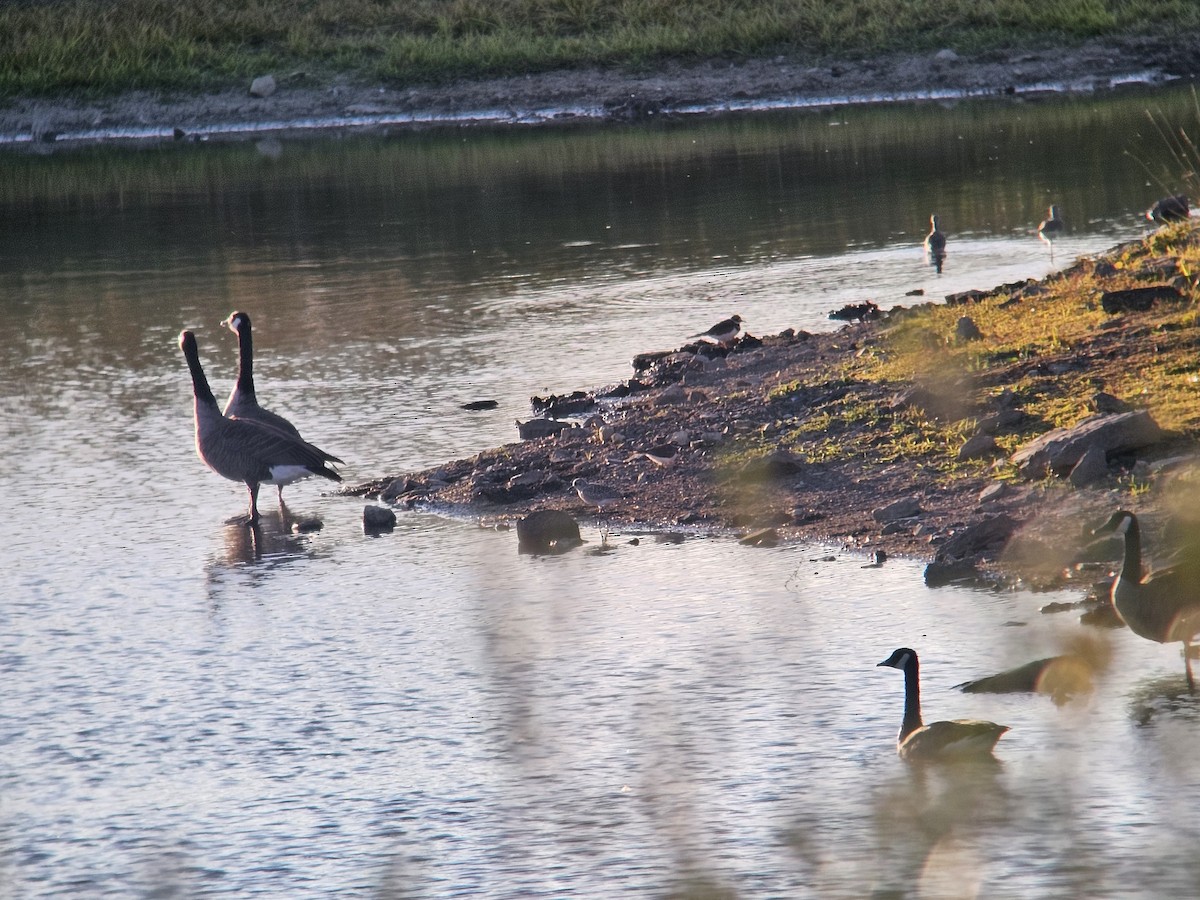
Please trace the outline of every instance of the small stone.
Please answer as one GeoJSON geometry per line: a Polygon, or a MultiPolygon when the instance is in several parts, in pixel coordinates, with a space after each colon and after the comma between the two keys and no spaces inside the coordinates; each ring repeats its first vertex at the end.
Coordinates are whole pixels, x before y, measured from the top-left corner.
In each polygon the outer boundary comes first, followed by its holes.
{"type": "Polygon", "coordinates": [[[396,524],[397,518],[396,514],[388,508],[376,506],[365,506],[363,513],[363,528],[366,533],[375,533],[392,530],[396,524]]]}
{"type": "Polygon", "coordinates": [[[960,449],[956,458],[961,461],[986,458],[998,452],[996,441],[992,435],[983,433],[972,436],[960,449]]]}
{"type": "Polygon", "coordinates": [[[944,48],[936,53],[934,57],[936,61],[951,63],[958,62],[960,59],[959,55],[953,50],[948,48],[944,48]]]}
{"type": "Polygon", "coordinates": [[[980,503],[986,503],[998,500],[1005,496],[1008,492],[1008,487],[1006,483],[1001,481],[997,481],[990,484],[981,491],[978,497],[980,503]]]}
{"type": "Polygon", "coordinates": [[[919,514],[921,510],[919,499],[915,497],[910,497],[901,499],[872,511],[872,515],[875,521],[882,523],[892,522],[900,519],[911,518],[919,514]]]}
{"type": "Polygon", "coordinates": [[[277,91],[277,83],[273,76],[268,74],[255,78],[250,85],[249,92],[252,96],[263,98],[269,97],[277,91]]]}

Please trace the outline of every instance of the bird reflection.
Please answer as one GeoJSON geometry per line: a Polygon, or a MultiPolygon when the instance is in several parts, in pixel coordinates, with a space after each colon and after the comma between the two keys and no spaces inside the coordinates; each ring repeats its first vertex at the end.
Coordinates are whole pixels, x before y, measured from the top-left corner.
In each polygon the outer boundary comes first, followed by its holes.
{"type": "Polygon", "coordinates": [[[1165,717],[1179,721],[1200,722],[1200,696],[1196,695],[1183,676],[1174,675],[1150,679],[1140,684],[1130,697],[1129,710],[1131,719],[1141,726],[1151,725],[1155,719],[1165,717]]]}
{"type": "Polygon", "coordinates": [[[300,520],[293,516],[286,506],[281,504],[278,512],[263,512],[258,523],[249,527],[228,527],[223,532],[225,550],[223,564],[229,567],[260,563],[266,560],[281,559],[310,555],[311,551],[308,540],[305,535],[307,520],[300,520]]]}

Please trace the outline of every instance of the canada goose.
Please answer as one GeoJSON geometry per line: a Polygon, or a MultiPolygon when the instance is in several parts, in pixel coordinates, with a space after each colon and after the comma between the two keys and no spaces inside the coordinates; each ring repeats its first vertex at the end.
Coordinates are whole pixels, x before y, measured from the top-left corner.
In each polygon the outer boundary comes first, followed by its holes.
{"type": "Polygon", "coordinates": [[[1052,205],[1048,207],[1048,217],[1040,223],[1037,230],[1040,238],[1048,243],[1052,242],[1065,230],[1065,224],[1058,214],[1057,206],[1052,205]]]}
{"type": "Polygon", "coordinates": [[[193,385],[196,450],[202,461],[218,474],[228,479],[246,483],[250,496],[248,522],[255,525],[260,519],[257,504],[259,485],[263,483],[282,485],[313,475],[319,475],[334,481],[342,481],[341,476],[326,465],[329,456],[314,446],[288,433],[267,425],[238,417],[228,418],[223,416],[212,393],[199,360],[197,342],[192,332],[186,330],[180,333],[179,344],[190,369],[193,385]]]}
{"type": "Polygon", "coordinates": [[[1164,197],[1158,201],[1144,214],[1147,220],[1160,223],[1185,220],[1190,217],[1190,209],[1189,198],[1184,194],[1164,197]]]}
{"type": "Polygon", "coordinates": [[[938,274],[942,273],[944,260],[946,255],[946,238],[944,233],[939,230],[939,217],[935,214],[930,216],[931,229],[924,241],[924,247],[928,263],[934,266],[938,274]]]}
{"type": "Polygon", "coordinates": [[[1116,532],[1122,533],[1124,543],[1124,555],[1121,568],[1111,587],[1111,598],[1114,609],[1130,630],[1141,637],[1161,643],[1183,642],[1185,666],[1189,690],[1195,690],[1190,653],[1191,642],[1200,632],[1200,571],[1195,560],[1188,560],[1173,566],[1157,570],[1143,577],[1140,530],[1137,518],[1131,511],[1119,510],[1103,525],[1092,533],[1096,536],[1116,532]]]}
{"type": "Polygon", "coordinates": [[[618,503],[622,498],[620,493],[614,489],[605,485],[590,482],[582,478],[575,478],[571,485],[583,502],[590,506],[596,506],[598,511],[603,511],[606,507],[618,503]]]}
{"type": "Polygon", "coordinates": [[[950,720],[923,724],[920,707],[919,664],[917,653],[909,648],[899,648],[887,659],[876,665],[899,669],[905,673],[905,710],[897,742],[897,755],[907,760],[966,757],[990,754],[996,743],[1009,727],[982,720],[950,720]]]}
{"type": "MultiPolygon", "coordinates": [[[[239,364],[237,380],[224,409],[224,415],[268,425],[291,435],[296,439],[303,440],[299,430],[286,418],[260,406],[257,400],[253,376],[253,345],[251,320],[247,313],[235,310],[221,324],[237,334],[239,343],[239,364]]],[[[343,464],[343,460],[320,450],[324,462],[343,464]]],[[[279,500],[282,505],[282,488],[286,482],[277,483],[279,500]]]]}
{"type": "Polygon", "coordinates": [[[1057,656],[1044,658],[992,675],[959,684],[956,688],[967,693],[1039,693],[1049,695],[1056,704],[1061,704],[1078,694],[1089,693],[1092,689],[1092,677],[1093,666],[1090,660],[1075,654],[1064,654],[1057,656]]]}
{"type": "Polygon", "coordinates": [[[732,343],[740,332],[743,319],[740,315],[735,314],[729,318],[721,321],[702,333],[691,335],[692,338],[698,338],[704,341],[724,346],[732,343]]]}

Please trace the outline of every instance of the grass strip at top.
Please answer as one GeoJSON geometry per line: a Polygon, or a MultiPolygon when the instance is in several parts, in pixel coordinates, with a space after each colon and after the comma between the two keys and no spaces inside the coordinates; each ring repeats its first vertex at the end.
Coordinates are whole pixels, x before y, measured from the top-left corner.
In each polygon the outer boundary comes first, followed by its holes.
{"type": "Polygon", "coordinates": [[[871,55],[896,50],[919,52],[952,45],[961,52],[1141,33],[1151,26],[1163,33],[1200,28],[1200,6],[1189,0],[1067,0],[1033,5],[1024,0],[711,0],[307,0],[212,0],[188,4],[167,0],[20,0],[0,7],[0,94],[44,94],[69,90],[108,92],[139,88],[207,88],[270,70],[325,70],[406,83],[526,73],[586,65],[644,67],[670,60],[764,57],[783,52],[818,58],[841,54],[871,55]]]}

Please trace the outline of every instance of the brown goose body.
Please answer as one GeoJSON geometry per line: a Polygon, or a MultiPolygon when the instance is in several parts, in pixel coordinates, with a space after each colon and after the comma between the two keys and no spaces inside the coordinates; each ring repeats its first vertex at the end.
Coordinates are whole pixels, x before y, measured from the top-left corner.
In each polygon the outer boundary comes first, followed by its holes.
{"type": "MultiPolygon", "coordinates": [[[[238,335],[239,347],[239,363],[237,379],[224,408],[224,415],[252,421],[273,427],[300,440],[304,440],[298,429],[286,418],[263,407],[258,403],[253,374],[253,348],[252,325],[248,313],[235,310],[222,324],[238,335]]],[[[317,448],[325,462],[343,464],[343,460],[317,448]]],[[[282,491],[284,482],[278,484],[279,499],[282,504],[282,491]]]]}
{"type": "Polygon", "coordinates": [[[1200,633],[1200,567],[1194,559],[1143,575],[1140,529],[1136,514],[1120,509],[1102,526],[1094,531],[1096,535],[1118,532],[1122,534],[1124,543],[1122,566],[1111,587],[1111,598],[1114,609],[1130,630],[1141,637],[1161,643],[1183,642],[1188,687],[1194,689],[1194,679],[1191,667],[1190,650],[1192,642],[1200,633]]]}
{"type": "Polygon", "coordinates": [[[224,417],[209,386],[199,359],[197,342],[189,330],[180,334],[180,347],[188,364],[193,384],[196,453],[210,469],[227,479],[246,483],[250,496],[249,522],[258,523],[257,496],[260,484],[285,485],[314,474],[338,482],[342,477],[326,464],[331,458],[318,448],[280,429],[248,419],[224,417]]]}
{"type": "Polygon", "coordinates": [[[989,721],[965,719],[940,721],[923,724],[920,706],[919,661],[915,651],[909,648],[897,648],[890,657],[876,665],[900,669],[905,675],[905,711],[897,741],[897,753],[903,759],[916,761],[923,760],[969,758],[990,755],[998,740],[1010,728],[989,721]]]}

